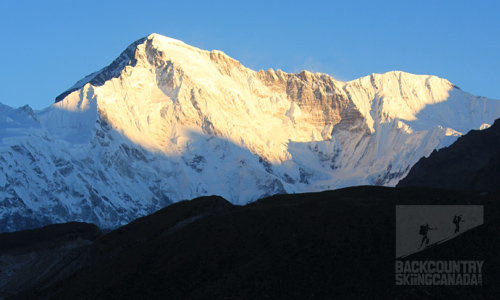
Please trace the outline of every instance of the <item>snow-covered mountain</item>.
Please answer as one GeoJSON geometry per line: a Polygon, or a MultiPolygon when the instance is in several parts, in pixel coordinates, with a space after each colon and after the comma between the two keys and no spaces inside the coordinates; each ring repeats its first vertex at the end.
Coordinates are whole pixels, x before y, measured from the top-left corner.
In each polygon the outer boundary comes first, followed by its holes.
{"type": "Polygon", "coordinates": [[[500,116],[500,101],[469,95],[442,78],[397,72],[375,74],[348,82],[337,81],[329,75],[304,71],[295,75],[273,70],[255,72],[219,51],[204,51],[167,37],[153,34],[132,44],[109,66],[84,78],[58,97],[52,106],[36,112],[27,107],[16,109],[0,106],[0,231],[9,231],[69,220],[92,222],[103,228],[114,228],[174,202],[199,196],[217,194],[236,204],[243,204],[271,194],[317,191],[355,185],[395,185],[422,156],[428,156],[434,149],[449,145],[459,136],[472,129],[485,128],[500,116]]]}

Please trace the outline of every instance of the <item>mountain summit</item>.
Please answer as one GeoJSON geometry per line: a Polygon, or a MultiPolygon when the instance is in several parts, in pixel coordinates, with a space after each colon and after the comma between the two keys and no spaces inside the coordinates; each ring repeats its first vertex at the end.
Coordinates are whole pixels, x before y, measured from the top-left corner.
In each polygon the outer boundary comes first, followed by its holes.
{"type": "Polygon", "coordinates": [[[442,78],[398,72],[375,74],[348,82],[337,81],[329,75],[304,71],[294,74],[271,70],[254,72],[220,51],[204,51],[156,33],[133,43],[110,65],[84,78],[56,98],[56,104],[36,113],[26,107],[17,109],[0,106],[1,137],[0,190],[2,202],[0,213],[0,231],[18,230],[55,222],[78,221],[92,222],[103,228],[115,228],[176,201],[214,194],[222,196],[235,204],[244,204],[272,194],[317,191],[356,185],[395,185],[421,157],[429,155],[434,149],[450,145],[456,138],[472,129],[486,127],[500,116],[500,101],[469,95],[442,78]]]}

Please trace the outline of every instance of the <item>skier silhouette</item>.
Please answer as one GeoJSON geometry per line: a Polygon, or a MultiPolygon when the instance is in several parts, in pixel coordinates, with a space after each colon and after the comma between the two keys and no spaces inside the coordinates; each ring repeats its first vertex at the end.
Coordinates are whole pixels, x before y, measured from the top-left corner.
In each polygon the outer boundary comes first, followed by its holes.
{"type": "Polygon", "coordinates": [[[455,234],[459,232],[460,230],[460,222],[466,222],[462,220],[462,215],[455,215],[453,220],[453,224],[454,223],[456,227],[455,228],[455,232],[454,232],[455,234]]]}
{"type": "Polygon", "coordinates": [[[429,230],[437,230],[437,228],[432,228],[428,225],[430,224],[425,224],[427,225],[421,225],[420,228],[419,234],[423,236],[420,247],[418,249],[422,248],[422,247],[425,241],[426,243],[425,247],[426,246],[428,246],[430,240],[427,235],[429,230]]]}

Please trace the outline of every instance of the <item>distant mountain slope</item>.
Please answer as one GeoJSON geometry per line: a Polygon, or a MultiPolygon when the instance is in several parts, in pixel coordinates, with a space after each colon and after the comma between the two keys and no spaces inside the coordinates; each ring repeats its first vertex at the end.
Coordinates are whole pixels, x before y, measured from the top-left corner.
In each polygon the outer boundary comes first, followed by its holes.
{"type": "Polygon", "coordinates": [[[395,185],[421,157],[429,155],[434,149],[449,145],[462,134],[490,123],[500,116],[500,101],[473,96],[462,91],[446,80],[433,76],[393,72],[372,75],[348,82],[340,82],[326,74],[303,72],[291,74],[277,70],[253,71],[219,51],[204,51],[155,33],[133,43],[110,65],[84,78],[59,96],[51,107],[35,112],[28,107],[17,109],[0,106],[0,232],[31,228],[57,222],[75,221],[92,223],[107,229],[118,227],[175,202],[206,195],[220,195],[234,204],[244,204],[274,194],[320,191],[356,185],[395,185]]]}
{"type": "Polygon", "coordinates": [[[219,197],[208,197],[176,203],[151,215],[137,220],[95,240],[91,245],[79,248],[72,252],[54,252],[65,258],[71,258],[71,263],[59,257],[49,271],[58,270],[50,278],[67,274],[57,282],[45,282],[19,290],[11,299],[168,299],[324,299],[423,299],[498,299],[499,293],[498,255],[500,244],[495,241],[500,224],[496,213],[500,207],[498,193],[486,196],[471,192],[415,188],[398,189],[383,187],[355,187],[320,193],[277,195],[243,206],[235,206],[219,197]],[[408,286],[402,287],[395,286],[395,220],[394,205],[412,205],[416,203],[431,205],[463,205],[471,202],[485,206],[484,224],[428,251],[418,252],[418,259],[468,259],[484,260],[484,284],[479,287],[408,286]]]}
{"type": "Polygon", "coordinates": [[[449,189],[488,191],[500,189],[500,120],[496,120],[494,124],[489,128],[482,130],[473,130],[461,137],[454,143],[450,146],[433,152],[429,157],[420,159],[412,168],[407,176],[397,184],[398,187],[435,187],[449,189]]]}

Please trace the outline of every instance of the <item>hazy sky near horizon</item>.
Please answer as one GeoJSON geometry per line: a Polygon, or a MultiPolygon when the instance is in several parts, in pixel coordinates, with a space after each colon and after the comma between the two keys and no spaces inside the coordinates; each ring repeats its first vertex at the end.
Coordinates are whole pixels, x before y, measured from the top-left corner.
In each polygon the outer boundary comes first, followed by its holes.
{"type": "Polygon", "coordinates": [[[0,4],[0,32],[2,65],[0,73],[0,102],[13,107],[19,107],[28,104],[35,109],[42,109],[51,105],[56,97],[84,77],[108,65],[131,43],[154,32],[183,41],[188,44],[206,50],[219,49],[253,70],[274,68],[289,72],[305,70],[330,74],[337,80],[346,81],[373,74],[397,70],[417,74],[429,74],[445,78],[469,93],[500,100],[500,1],[317,1],[313,3],[304,1],[115,1],[65,1],[61,0],[27,1],[2,0],[0,4]]]}

